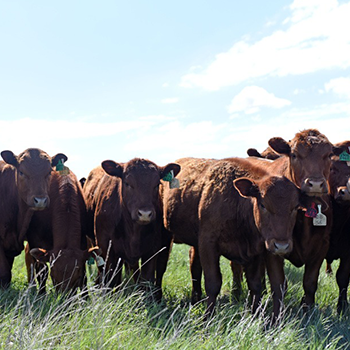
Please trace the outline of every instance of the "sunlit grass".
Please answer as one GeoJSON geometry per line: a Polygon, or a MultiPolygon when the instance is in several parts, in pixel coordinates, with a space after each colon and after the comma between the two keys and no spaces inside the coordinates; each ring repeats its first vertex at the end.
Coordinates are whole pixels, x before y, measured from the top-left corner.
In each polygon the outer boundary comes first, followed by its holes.
{"type": "MultiPolygon", "coordinates": [[[[191,287],[188,258],[188,246],[175,244],[164,280],[164,300],[160,303],[155,303],[150,294],[135,288],[132,281],[120,291],[110,293],[106,290],[96,288],[90,281],[89,298],[86,300],[78,294],[70,298],[55,294],[49,282],[47,295],[43,297],[37,296],[35,287],[27,284],[23,256],[16,258],[13,274],[13,282],[10,289],[0,292],[0,349],[7,349],[252,349],[343,349],[350,348],[350,323],[347,316],[339,318],[336,312],[336,304],[338,292],[334,276],[326,276],[322,266],[315,306],[307,316],[301,313],[299,306],[303,292],[301,283],[303,270],[286,263],[286,272],[289,282],[289,289],[285,299],[284,319],[278,324],[271,328],[269,315],[272,305],[268,292],[264,297],[260,310],[256,315],[251,315],[247,298],[248,292],[245,282],[243,288],[244,297],[240,303],[233,303],[231,296],[232,277],[228,261],[222,258],[223,285],[215,315],[209,320],[202,319],[206,303],[190,306],[191,287]]],[[[337,268],[337,264],[333,264],[334,272],[337,268]]]]}

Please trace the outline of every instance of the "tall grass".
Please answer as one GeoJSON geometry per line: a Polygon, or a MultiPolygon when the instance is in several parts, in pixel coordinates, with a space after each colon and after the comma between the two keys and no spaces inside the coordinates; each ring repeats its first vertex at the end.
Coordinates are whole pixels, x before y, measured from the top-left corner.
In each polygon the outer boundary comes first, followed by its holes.
{"type": "Polygon", "coordinates": [[[132,283],[127,284],[121,291],[111,293],[107,290],[95,288],[90,282],[89,297],[86,301],[81,295],[66,297],[57,294],[50,287],[46,296],[38,296],[34,286],[28,286],[25,280],[25,270],[23,256],[16,258],[11,289],[0,292],[0,349],[160,349],[327,349],[350,349],[350,322],[348,316],[339,317],[336,313],[337,288],[334,276],[326,276],[322,267],[316,299],[318,304],[307,315],[303,315],[298,307],[303,293],[301,281],[303,270],[295,268],[287,263],[286,270],[289,282],[289,289],[285,299],[284,317],[280,323],[271,328],[269,316],[272,305],[268,292],[264,298],[259,312],[255,315],[251,315],[247,295],[247,286],[243,286],[244,298],[238,303],[233,303],[230,292],[232,278],[228,262],[222,258],[223,285],[215,314],[210,320],[202,319],[206,304],[190,305],[190,276],[188,268],[188,246],[175,245],[164,280],[164,300],[159,304],[154,302],[150,294],[137,289],[132,283]]]}

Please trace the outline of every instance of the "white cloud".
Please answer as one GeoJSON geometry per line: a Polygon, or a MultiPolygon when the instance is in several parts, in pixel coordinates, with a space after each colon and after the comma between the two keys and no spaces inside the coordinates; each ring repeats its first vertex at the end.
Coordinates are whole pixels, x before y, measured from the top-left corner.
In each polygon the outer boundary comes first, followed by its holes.
{"type": "Polygon", "coordinates": [[[340,4],[335,0],[313,0],[307,1],[295,0],[290,7],[291,16],[285,20],[285,26],[256,42],[251,42],[247,39],[243,39],[235,44],[230,50],[216,55],[215,59],[208,67],[192,69],[190,73],[182,77],[181,86],[186,87],[201,87],[208,90],[217,90],[223,87],[239,84],[247,79],[268,76],[278,76],[299,75],[337,67],[342,69],[350,67],[350,30],[345,30],[349,27],[350,9],[350,2],[340,4]]]}
{"type": "Polygon", "coordinates": [[[350,98],[350,78],[340,77],[342,78],[338,78],[330,80],[329,82],[325,84],[325,91],[328,92],[332,91],[336,94],[341,96],[342,97],[350,98]]]}
{"type": "Polygon", "coordinates": [[[280,108],[287,106],[291,104],[291,102],[285,99],[279,98],[272,93],[267,92],[266,90],[260,87],[256,86],[248,86],[243,89],[239,94],[234,97],[231,103],[228,108],[229,113],[233,113],[242,111],[246,114],[251,114],[256,113],[260,111],[261,107],[280,108]]]}
{"type": "Polygon", "coordinates": [[[161,102],[165,104],[173,104],[178,102],[180,100],[177,98],[164,98],[166,99],[162,99],[161,102]]]}

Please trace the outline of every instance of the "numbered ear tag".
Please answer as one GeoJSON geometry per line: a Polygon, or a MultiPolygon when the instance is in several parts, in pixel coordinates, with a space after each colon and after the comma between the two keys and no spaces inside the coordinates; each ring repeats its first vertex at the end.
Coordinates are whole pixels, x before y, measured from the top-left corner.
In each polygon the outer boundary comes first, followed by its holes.
{"type": "Polygon", "coordinates": [[[307,210],[305,214],[306,217],[315,218],[317,217],[317,212],[316,205],[313,201],[311,204],[311,207],[307,208],[307,210]]]}
{"type": "Polygon", "coordinates": [[[321,209],[321,205],[322,204],[318,205],[318,211],[317,215],[313,220],[313,225],[316,226],[326,226],[327,224],[327,218],[323,213],[322,215],[321,209]]]}
{"type": "Polygon", "coordinates": [[[171,189],[178,188],[180,184],[178,179],[175,178],[173,170],[170,171],[170,172],[165,175],[162,179],[164,181],[165,181],[169,182],[169,186],[171,189]]]}
{"type": "Polygon", "coordinates": [[[105,265],[105,262],[103,258],[95,253],[95,252],[92,253],[95,255],[96,264],[99,268],[100,267],[105,265]]]}
{"type": "Polygon", "coordinates": [[[57,170],[60,174],[61,175],[68,175],[70,172],[69,168],[65,166],[64,167],[63,160],[59,160],[58,164],[56,166],[56,172],[57,170]]]}

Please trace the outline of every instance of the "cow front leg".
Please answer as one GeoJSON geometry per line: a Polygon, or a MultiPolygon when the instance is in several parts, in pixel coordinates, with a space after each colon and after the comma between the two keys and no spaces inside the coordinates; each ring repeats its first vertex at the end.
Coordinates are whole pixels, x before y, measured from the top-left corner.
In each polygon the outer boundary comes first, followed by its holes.
{"type": "Polygon", "coordinates": [[[350,273],[350,257],[345,257],[347,258],[341,258],[340,260],[340,264],[336,274],[336,278],[339,290],[339,295],[337,307],[337,311],[339,314],[343,312],[348,308],[347,293],[349,283],[350,273]]]}
{"type": "Polygon", "coordinates": [[[207,317],[213,314],[214,309],[216,302],[217,297],[220,291],[222,283],[222,277],[220,269],[220,263],[219,261],[220,257],[219,253],[215,249],[215,244],[212,244],[209,242],[200,243],[199,246],[199,253],[201,257],[201,262],[204,274],[205,284],[205,288],[207,296],[207,306],[206,315],[207,317]]]}
{"type": "Polygon", "coordinates": [[[198,248],[192,247],[191,247],[189,251],[190,269],[191,274],[192,286],[191,304],[195,304],[201,300],[202,298],[202,290],[201,286],[202,274],[202,267],[198,251],[198,248]]]}
{"type": "Polygon", "coordinates": [[[243,270],[243,266],[233,261],[230,261],[230,264],[233,277],[232,294],[233,297],[235,301],[239,301],[240,298],[242,293],[243,270]]]}
{"type": "Polygon", "coordinates": [[[302,300],[301,304],[303,308],[304,312],[308,311],[310,307],[314,305],[315,301],[315,294],[317,289],[318,283],[319,272],[323,261],[323,258],[312,262],[305,263],[305,269],[303,279],[304,296],[302,300]]]}

